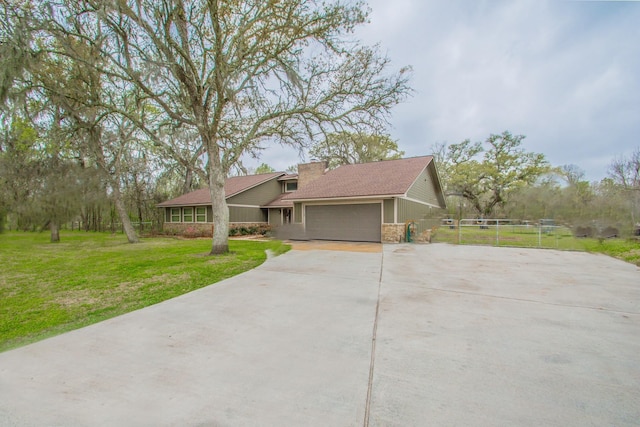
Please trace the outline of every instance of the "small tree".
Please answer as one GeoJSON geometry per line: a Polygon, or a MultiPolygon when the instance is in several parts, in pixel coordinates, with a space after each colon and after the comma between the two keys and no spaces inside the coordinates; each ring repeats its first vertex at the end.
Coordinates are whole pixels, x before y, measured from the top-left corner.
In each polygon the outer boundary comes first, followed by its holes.
{"type": "Polygon", "coordinates": [[[404,152],[399,150],[397,142],[393,140],[387,135],[379,135],[345,132],[328,134],[325,140],[312,146],[309,152],[311,157],[328,162],[330,168],[334,168],[340,165],[347,164],[365,163],[375,161],[395,159],[401,158],[404,152]]]}
{"type": "Polygon", "coordinates": [[[255,174],[262,174],[275,172],[275,169],[265,163],[261,163],[255,170],[255,174]]]}
{"type": "Polygon", "coordinates": [[[631,223],[636,224],[640,219],[640,148],[636,148],[629,156],[623,156],[613,161],[609,168],[609,175],[614,181],[628,196],[630,211],[631,223]]]}
{"type": "Polygon", "coordinates": [[[60,240],[59,227],[76,215],[80,208],[82,189],[89,171],[84,170],[65,148],[65,141],[61,139],[56,127],[52,126],[47,129],[40,129],[43,135],[38,135],[38,130],[34,125],[14,116],[8,129],[4,129],[0,143],[0,170],[2,194],[6,207],[16,214],[20,226],[25,229],[39,229],[43,227],[49,227],[52,243],[60,240]]]}

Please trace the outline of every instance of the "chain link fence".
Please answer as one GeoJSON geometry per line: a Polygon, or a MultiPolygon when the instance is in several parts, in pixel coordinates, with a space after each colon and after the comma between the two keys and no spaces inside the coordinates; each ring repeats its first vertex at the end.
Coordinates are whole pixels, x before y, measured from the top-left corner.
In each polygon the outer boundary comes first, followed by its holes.
{"type": "Polygon", "coordinates": [[[432,237],[432,242],[442,242],[446,243],[503,246],[509,246],[574,250],[583,250],[583,245],[579,238],[574,237],[571,229],[565,226],[555,225],[551,220],[541,220],[537,222],[518,221],[507,219],[465,219],[459,220],[445,219],[435,230],[432,237]]]}

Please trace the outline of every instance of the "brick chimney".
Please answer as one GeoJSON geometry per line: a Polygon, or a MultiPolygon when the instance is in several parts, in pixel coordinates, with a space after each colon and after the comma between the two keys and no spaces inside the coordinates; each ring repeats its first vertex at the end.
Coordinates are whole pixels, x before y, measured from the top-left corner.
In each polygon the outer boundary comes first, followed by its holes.
{"type": "Polygon", "coordinates": [[[325,161],[314,161],[314,162],[303,164],[298,164],[298,189],[304,188],[306,186],[311,182],[323,175],[328,167],[328,163],[325,161]]]}

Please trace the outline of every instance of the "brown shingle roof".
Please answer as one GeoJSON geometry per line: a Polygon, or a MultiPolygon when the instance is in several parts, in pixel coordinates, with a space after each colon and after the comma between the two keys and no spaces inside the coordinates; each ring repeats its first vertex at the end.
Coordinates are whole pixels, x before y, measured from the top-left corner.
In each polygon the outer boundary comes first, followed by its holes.
{"type": "Polygon", "coordinates": [[[293,207],[293,202],[289,200],[282,200],[287,196],[291,194],[292,193],[283,193],[276,198],[265,205],[264,205],[260,207],[269,208],[293,207]]]}
{"type": "Polygon", "coordinates": [[[304,200],[317,199],[396,195],[405,194],[421,173],[429,164],[432,160],[433,156],[423,156],[410,158],[340,166],[313,181],[303,188],[286,197],[285,200],[304,200]]]}
{"type": "Polygon", "coordinates": [[[298,179],[298,175],[297,173],[295,174],[287,174],[282,176],[278,178],[279,181],[294,180],[298,179]]]}
{"type": "Polygon", "coordinates": [[[285,175],[283,172],[273,172],[275,173],[270,173],[254,175],[242,176],[228,178],[225,182],[225,193],[227,198],[231,197],[248,189],[275,178],[285,175]]]}
{"type": "MultiPolygon", "coordinates": [[[[233,177],[226,179],[225,184],[225,190],[226,198],[228,198],[275,178],[285,175],[283,172],[233,177]]],[[[158,207],[181,206],[188,206],[207,205],[211,204],[211,199],[209,189],[205,188],[191,192],[170,200],[161,203],[157,205],[158,207]]]]}

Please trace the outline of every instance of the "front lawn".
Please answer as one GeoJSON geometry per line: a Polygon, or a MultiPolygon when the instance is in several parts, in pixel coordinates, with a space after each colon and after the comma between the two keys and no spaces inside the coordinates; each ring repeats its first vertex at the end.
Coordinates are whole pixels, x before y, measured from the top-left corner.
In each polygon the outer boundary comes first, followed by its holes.
{"type": "Polygon", "coordinates": [[[33,233],[11,232],[0,234],[0,345],[1,351],[74,329],[166,300],[252,269],[265,261],[267,248],[277,254],[288,251],[290,247],[277,241],[230,240],[230,254],[213,257],[207,256],[211,243],[210,239],[185,240],[170,238],[157,238],[143,239],[141,243],[132,245],[127,243],[124,235],[62,231],[60,243],[51,244],[47,233],[33,233]]]}

